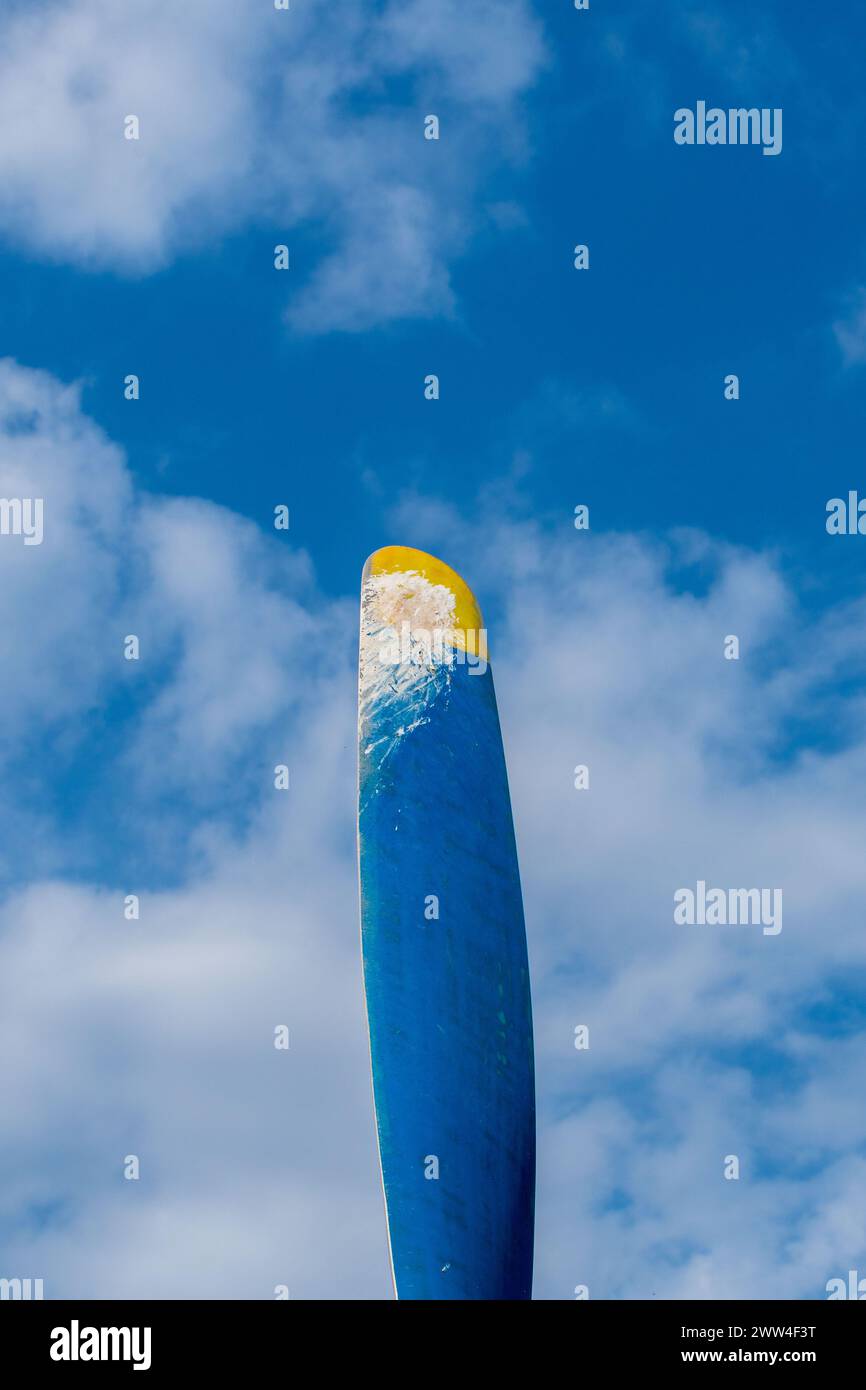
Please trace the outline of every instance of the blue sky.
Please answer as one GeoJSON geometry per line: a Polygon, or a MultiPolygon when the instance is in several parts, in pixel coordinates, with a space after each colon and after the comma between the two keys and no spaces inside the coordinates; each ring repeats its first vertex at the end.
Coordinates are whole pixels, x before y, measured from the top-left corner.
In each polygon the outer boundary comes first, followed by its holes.
{"type": "Polygon", "coordinates": [[[25,552],[3,537],[4,853],[5,1054],[20,1058],[2,1108],[13,1115],[0,1202],[0,1253],[57,1294],[267,1296],[286,1280],[295,1296],[383,1297],[387,1284],[359,980],[353,847],[354,679],[358,578],[367,553],[389,541],[433,548],[469,579],[488,614],[515,806],[534,980],[540,1093],[538,1296],[701,1296],[822,1297],[826,1279],[866,1266],[866,1125],[855,1103],[865,1060],[862,538],[827,536],[825,502],[863,484],[866,246],[863,235],[862,11],[797,4],[533,5],[522,0],[323,6],[141,5],[73,1],[5,8],[0,63],[0,492],[46,496],[46,544],[25,552]],[[673,890],[711,879],[784,887],[785,929],[775,938],[672,926],[673,890]],[[674,145],[673,112],[696,103],[783,108],[783,152],[674,145]],[[141,929],[123,923],[116,904],[134,890],[145,895],[141,929]],[[297,1042],[275,1067],[267,1034],[285,1020],[297,1042]],[[140,631],[145,659],[132,669],[118,657],[124,634],[140,631]],[[276,761],[293,768],[285,804],[268,786],[276,761]],[[142,1152],[138,1188],[119,1177],[123,1154],[142,1152]],[[740,1184],[720,1179],[723,1155],[742,1156],[740,1184]],[[292,509],[288,537],[269,528],[277,502],[292,509]],[[570,1039],[581,1021],[599,1041],[577,1055],[570,1039]],[[571,768],[590,764],[592,792],[574,793],[571,768]],[[575,503],[591,505],[591,532],[573,531],[575,503]],[[141,141],[121,138],[127,112],[141,114],[141,141]],[[740,663],[719,656],[729,632],[741,635],[740,663]],[[590,271],[572,269],[574,243],[590,245],[590,271]],[[441,140],[422,140],[426,113],[440,115],[441,140]],[[122,399],[126,373],[140,374],[141,400],[122,399]],[[293,266],[276,273],[272,248],[285,241],[293,266]],[[723,400],[726,373],[740,375],[741,400],[723,400]],[[441,399],[423,399],[428,372],[440,375],[441,399]]]}
{"type": "MultiPolygon", "coordinates": [[[[418,314],[360,332],[287,333],[281,317],[347,229],[250,210],[230,235],[201,217],[164,266],[147,275],[94,274],[6,249],[3,259],[5,343],[18,359],[85,382],[84,406],[128,451],[131,468],[144,486],[179,495],[206,495],[262,523],[277,496],[292,502],[296,540],[310,550],[327,592],[350,592],[364,558],[386,530],[382,504],[409,482],[467,496],[527,455],[527,505],[566,522],[576,498],[590,497],[606,530],[696,525],[748,544],[776,544],[838,585],[859,570],[852,547],[827,547],[822,522],[825,498],[849,485],[865,417],[859,371],[846,371],[833,331],[865,277],[857,155],[864,118],[856,56],[866,23],[855,5],[822,20],[817,43],[812,5],[738,7],[601,5],[591,16],[562,5],[545,7],[546,60],[518,106],[481,119],[469,100],[439,93],[442,140],[412,146],[410,179],[435,188],[481,142],[474,188],[460,215],[471,230],[446,267],[454,298],[451,314],[418,314]],[[698,100],[752,104],[784,107],[784,157],[767,160],[750,148],[682,149],[671,140],[673,109],[698,100]],[[284,276],[272,271],[272,245],[287,238],[295,267],[284,276]],[[131,408],[117,385],[133,369],[141,374],[143,398],[131,408]],[[723,401],[721,382],[729,370],[741,376],[742,398],[734,407],[723,401]],[[442,378],[441,401],[425,403],[420,386],[429,370],[442,378]],[[590,244],[591,273],[572,270],[571,246],[590,244]]],[[[415,82],[347,94],[335,119],[349,126],[359,102],[418,132],[436,86],[421,70],[415,82]]],[[[262,110],[263,129],[279,148],[280,108],[262,110]]],[[[271,34],[295,21],[278,14],[271,34]]]]}

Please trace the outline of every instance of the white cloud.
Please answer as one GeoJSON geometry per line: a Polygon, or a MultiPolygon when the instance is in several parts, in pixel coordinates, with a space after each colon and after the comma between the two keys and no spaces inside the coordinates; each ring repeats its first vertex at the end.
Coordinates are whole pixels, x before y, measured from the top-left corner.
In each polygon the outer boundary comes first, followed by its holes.
{"type": "Polygon", "coordinates": [[[564,517],[561,533],[507,520],[490,507],[470,526],[450,509],[407,497],[391,528],[470,571],[475,588],[504,606],[490,647],[509,759],[530,939],[541,1102],[537,1293],[566,1298],[579,1282],[601,1297],[821,1297],[827,1279],[863,1261],[866,1202],[857,1186],[862,1130],[850,1078],[863,1075],[866,1040],[862,1019],[848,1042],[825,1037],[808,1010],[866,975],[866,949],[860,923],[866,876],[857,847],[866,829],[860,788],[866,764],[859,696],[832,694],[836,678],[863,675],[862,606],[810,623],[773,559],[685,534],[665,540],[575,533],[564,517]],[[784,931],[773,939],[752,928],[677,927],[672,921],[673,892],[700,879],[722,886],[780,886],[784,893],[784,931]],[[809,719],[839,732],[841,748],[784,753],[809,719]],[[738,1153],[744,1170],[740,1183],[723,1180],[723,1157],[738,1153]],[[580,762],[590,765],[591,791],[575,792],[571,770],[580,762]],[[738,633],[743,651],[738,663],[723,660],[723,638],[738,633]],[[572,1032],[580,1022],[590,1025],[590,1051],[575,1051],[572,1032]]]}
{"type": "Polygon", "coordinates": [[[109,653],[81,635],[96,614],[101,620],[117,599],[120,581],[118,559],[122,537],[128,533],[131,489],[121,453],[80,410],[78,388],[61,386],[45,373],[24,371],[8,359],[0,360],[0,477],[3,497],[43,500],[43,544],[28,546],[9,536],[0,549],[0,663],[5,711],[0,747],[27,736],[34,717],[44,723],[80,714],[95,697],[106,671],[109,653]]]}
{"type": "MultiPolygon", "coordinates": [[[[24,548],[20,537],[0,537],[4,705],[13,715],[5,724],[3,845],[26,803],[57,803],[57,781],[75,772],[72,808],[97,761],[119,821],[107,830],[116,854],[102,878],[84,884],[70,854],[19,838],[0,915],[0,1049],[15,1062],[2,1070],[0,1106],[7,1118],[0,1178],[0,1236],[4,1269],[34,1268],[50,1295],[272,1297],[275,1284],[288,1283],[294,1296],[385,1296],[389,1270],[376,1158],[361,988],[353,837],[354,606],[325,602],[312,586],[308,562],[239,518],[202,501],[147,497],[134,490],[120,453],[81,412],[77,391],[6,360],[0,367],[0,494],[44,493],[47,521],[43,546],[24,548]],[[142,636],[142,661],[134,672],[122,657],[122,636],[131,628],[142,636]],[[273,789],[273,764],[283,756],[291,765],[292,791],[284,797],[273,789]],[[123,1181],[122,1160],[132,1152],[141,1159],[141,1182],[123,1181]],[[130,891],[141,895],[140,921],[125,921],[122,900],[130,891]],[[130,716],[117,705],[130,680],[141,686],[130,716]],[[273,1029],[283,1022],[291,1029],[288,1054],[273,1048],[273,1029]],[[122,823],[131,821],[142,863],[132,861],[122,823]],[[14,744],[23,739],[33,755],[22,770],[14,744]],[[65,873],[45,877],[45,858],[63,863],[65,873]],[[179,888],[157,887],[167,865],[179,888]]],[[[66,839],[69,821],[40,816],[41,841],[66,839]]],[[[101,837],[102,826],[75,827],[75,840],[101,837]]]]}
{"type": "Polygon", "coordinates": [[[458,5],[364,3],[342,11],[300,3],[287,12],[225,0],[147,0],[130,7],[107,0],[45,1],[9,9],[0,22],[0,227],[18,244],[50,259],[141,274],[185,251],[214,245],[226,232],[253,224],[263,231],[263,254],[302,225],[318,228],[322,249],[313,265],[295,264],[289,319],[300,331],[354,330],[409,315],[450,311],[448,266],[471,230],[478,156],[497,158],[513,142],[518,101],[543,61],[540,37],[525,0],[476,3],[470,21],[458,5]],[[422,119],[430,108],[441,115],[446,130],[437,146],[422,139],[422,119]],[[123,120],[132,113],[140,120],[140,140],[124,139],[123,120]]]}
{"type": "Polygon", "coordinates": [[[179,892],[142,894],[140,921],[123,920],[122,893],[45,883],[11,899],[2,911],[3,1013],[0,1034],[8,1065],[0,1087],[6,1120],[0,1213],[4,1270],[31,1270],[46,1281],[46,1295],[270,1298],[277,1283],[288,1283],[294,1297],[384,1296],[388,1260],[378,1179],[358,967],[354,875],[349,855],[335,851],[333,829],[322,822],[341,767],[327,727],[329,706],[318,730],[307,729],[317,777],[316,799],[301,792],[288,812],[266,799],[249,846],[227,845],[222,863],[179,892]],[[125,1182],[121,1168],[129,1153],[140,1159],[141,1181],[125,1182]],[[289,1052],[273,1049],[274,1027],[290,1027],[289,1052]]]}
{"type": "Polygon", "coordinates": [[[135,6],[118,6],[107,0],[79,0],[71,5],[45,4],[9,11],[3,24],[3,57],[0,66],[0,168],[4,221],[21,240],[54,257],[139,268],[161,263],[179,232],[178,219],[191,216],[201,237],[215,211],[224,222],[235,181],[248,175],[255,136],[250,100],[243,83],[252,77],[257,26],[241,22],[237,8],[195,0],[180,7],[160,0],[135,6]],[[141,122],[141,141],[124,140],[124,119],[134,113],[141,122]]]}
{"type": "MultiPolygon", "coordinates": [[[[355,598],[330,603],[317,593],[308,562],[230,513],[202,502],[139,495],[118,451],[82,414],[75,391],[7,362],[0,369],[0,494],[38,482],[47,496],[45,545],[26,550],[0,538],[4,607],[4,699],[17,700],[12,727],[41,753],[23,769],[6,737],[4,842],[15,839],[14,882],[0,909],[0,1050],[0,1108],[7,1119],[0,1182],[0,1232],[5,1274],[45,1278],[48,1295],[268,1297],[284,1281],[296,1296],[385,1297],[388,1282],[360,982],[354,844],[355,598]],[[76,862],[70,864],[54,781],[81,755],[104,764],[102,794],[118,812],[107,838],[117,857],[88,874],[90,842],[106,832],[89,808],[75,831],[76,862]],[[112,742],[121,664],[116,640],[133,611],[149,637],[136,699],[112,742]],[[287,747],[293,788],[285,798],[271,789],[269,769],[287,747]],[[39,841],[14,829],[22,807],[37,805],[39,841]],[[141,891],[141,921],[123,920],[122,895],[141,891]],[[283,1021],[292,1029],[289,1054],[273,1051],[272,1028],[283,1021]],[[141,1157],[141,1183],[122,1181],[125,1154],[141,1157]],[[140,864],[128,851],[127,822],[143,845],[140,864]]],[[[855,995],[866,974],[862,700],[851,694],[864,670],[862,603],[810,622],[775,559],[686,532],[662,540],[515,523],[490,494],[472,525],[445,504],[407,497],[390,534],[437,550],[463,570],[495,617],[491,644],[516,816],[533,971],[539,1088],[538,1297],[568,1297],[583,1282],[595,1296],[821,1297],[827,1279],[865,1265],[862,1082],[866,1037],[855,995]],[[784,931],[674,926],[672,892],[701,878],[722,886],[782,886],[784,931]],[[794,754],[790,748],[812,724],[837,736],[794,754]],[[741,1158],[741,1181],[725,1182],[721,1164],[731,1152],[741,1158]],[[589,763],[591,791],[575,792],[571,769],[589,763]],[[740,635],[741,661],[723,661],[722,639],[740,635]],[[590,1024],[590,1051],[573,1049],[575,1024],[590,1024]]]]}

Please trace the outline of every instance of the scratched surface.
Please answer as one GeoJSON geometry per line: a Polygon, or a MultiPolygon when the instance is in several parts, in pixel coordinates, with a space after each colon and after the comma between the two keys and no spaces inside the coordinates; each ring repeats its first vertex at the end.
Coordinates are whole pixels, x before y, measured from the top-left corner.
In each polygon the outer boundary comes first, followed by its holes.
{"type": "Polygon", "coordinates": [[[490,668],[482,676],[461,665],[432,671],[409,692],[382,687],[361,711],[359,772],[359,838],[363,958],[379,1141],[394,1273],[400,1299],[523,1299],[531,1296],[535,1152],[534,1079],[531,1013],[524,920],[504,756],[490,668]],[[425,897],[439,898],[439,920],[424,920],[425,897]],[[431,1157],[438,1159],[438,1180],[424,1178],[431,1157]]]}

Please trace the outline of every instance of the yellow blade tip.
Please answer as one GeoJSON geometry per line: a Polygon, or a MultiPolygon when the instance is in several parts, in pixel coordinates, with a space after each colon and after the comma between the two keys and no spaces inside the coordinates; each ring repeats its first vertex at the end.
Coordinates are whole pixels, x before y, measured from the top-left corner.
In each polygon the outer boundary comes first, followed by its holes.
{"type": "MultiPolygon", "coordinates": [[[[364,566],[362,582],[381,574],[417,574],[432,584],[446,587],[454,596],[454,627],[461,633],[472,634],[469,638],[470,649],[486,656],[486,638],[480,607],[470,587],[456,571],[443,561],[421,550],[405,546],[392,545],[380,548],[370,555],[364,566]]],[[[458,640],[459,646],[465,646],[465,641],[458,640]]]]}

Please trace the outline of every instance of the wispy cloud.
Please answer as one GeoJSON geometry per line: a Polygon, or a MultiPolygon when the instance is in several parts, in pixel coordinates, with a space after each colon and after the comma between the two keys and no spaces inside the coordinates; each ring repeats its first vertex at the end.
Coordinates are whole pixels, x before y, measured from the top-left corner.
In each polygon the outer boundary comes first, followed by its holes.
{"type": "Polygon", "coordinates": [[[772,557],[703,540],[702,582],[690,591],[680,572],[695,559],[693,536],[664,541],[561,532],[486,514],[475,526],[441,503],[426,511],[417,496],[400,507],[391,529],[459,564],[467,556],[479,592],[504,598],[505,619],[491,646],[510,765],[533,966],[541,1098],[538,1258],[540,1295],[567,1298],[578,1283],[600,1297],[822,1297],[826,1280],[862,1260],[866,1218],[860,1150],[866,1131],[853,1094],[835,1083],[848,1066],[860,1075],[866,1056],[866,1009],[855,1009],[842,1050],[826,1032],[848,989],[861,990],[866,971],[858,904],[866,885],[854,848],[865,828],[859,785],[866,759],[860,696],[835,681],[864,663],[857,618],[808,622],[772,557]],[[672,919],[672,892],[701,878],[724,885],[772,884],[784,889],[785,930],[772,940],[745,928],[680,927],[672,919]],[[821,729],[840,720],[846,734],[832,753],[794,737],[818,710],[821,729]],[[722,657],[725,636],[738,633],[743,651],[737,663],[722,657]],[[725,1181],[722,1162],[731,1153],[742,1162],[740,1181],[725,1181]],[[574,790],[575,765],[590,767],[590,791],[574,790]],[[590,1050],[574,1050],[574,1027],[589,1025],[590,1050]]]}
{"type": "MultiPolygon", "coordinates": [[[[7,362],[0,373],[2,491],[40,484],[48,501],[45,544],[25,552],[0,540],[4,594],[14,572],[17,600],[3,612],[4,676],[34,758],[20,762],[6,746],[4,838],[20,806],[41,802],[40,844],[60,845],[46,870],[45,850],[18,836],[14,880],[0,911],[0,1047],[17,1065],[3,1069],[0,1096],[6,1127],[0,1201],[0,1243],[13,1270],[45,1278],[47,1295],[268,1297],[281,1282],[297,1297],[386,1296],[387,1272],[358,957],[354,816],[355,599],[324,601],[308,564],[230,513],[197,500],[158,499],[135,490],[120,451],[85,418],[74,390],[7,362]],[[76,867],[63,860],[66,825],[52,789],[74,747],[103,767],[102,793],[117,813],[107,864],[87,843],[105,832],[92,816],[76,829],[76,867]],[[104,738],[106,708],[117,700],[119,645],[130,612],[148,618],[148,654],[118,741],[104,738]],[[275,792],[270,773],[278,759],[291,763],[291,791],[275,792]],[[129,1152],[141,1157],[141,1182],[124,1182],[120,1165],[129,1152]],[[141,891],[141,920],[123,919],[123,894],[141,891]],[[290,1052],[273,1050],[273,1027],[290,1027],[290,1052]],[[173,854],[152,823],[162,815],[176,844],[173,854]],[[141,864],[129,847],[137,834],[150,844],[141,864]]],[[[807,619],[774,557],[689,533],[658,539],[550,528],[489,495],[480,524],[445,501],[408,497],[389,521],[392,536],[435,549],[462,571],[498,617],[490,637],[515,807],[533,972],[540,1102],[538,1297],[568,1298],[584,1282],[594,1296],[822,1297],[826,1280],[859,1265],[866,1242],[861,1075],[866,1054],[863,811],[862,604],[807,619]],[[774,885],[784,890],[784,931],[674,925],[673,892],[702,878],[722,886],[774,885]],[[811,723],[839,731],[834,745],[802,735],[811,723]],[[589,765],[590,790],[574,790],[574,765],[589,765]],[[724,661],[723,640],[739,635],[741,660],[724,661]],[[576,1025],[590,1026],[589,1051],[573,1048],[576,1025]],[[723,1160],[738,1155],[741,1179],[725,1181],[723,1160]]]]}
{"type": "Polygon", "coordinates": [[[121,7],[108,0],[77,0],[62,7],[45,0],[0,18],[0,226],[19,246],[53,260],[144,274],[191,248],[215,245],[225,233],[253,224],[263,231],[263,253],[301,227],[315,228],[322,247],[312,264],[297,266],[288,319],[299,331],[356,330],[411,315],[448,312],[452,303],[447,268],[472,231],[479,158],[488,165],[510,143],[521,96],[534,80],[544,56],[538,27],[525,0],[479,0],[469,14],[452,0],[443,5],[362,3],[336,17],[330,9],[300,3],[287,12],[225,0],[153,0],[121,7]],[[423,139],[423,117],[439,113],[444,128],[438,144],[423,139]],[[128,114],[140,121],[140,139],[123,138],[128,114]]]}

